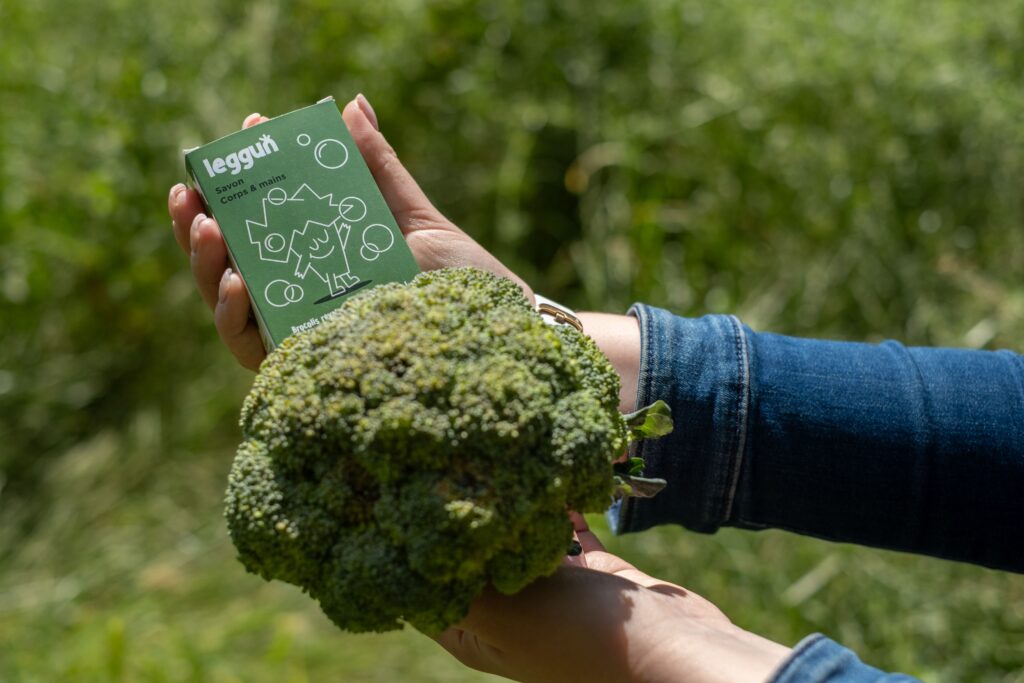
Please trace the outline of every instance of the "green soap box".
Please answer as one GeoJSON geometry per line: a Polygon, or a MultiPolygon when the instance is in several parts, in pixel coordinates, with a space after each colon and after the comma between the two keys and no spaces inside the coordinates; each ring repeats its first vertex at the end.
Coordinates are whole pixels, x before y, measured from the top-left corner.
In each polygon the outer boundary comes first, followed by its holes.
{"type": "Polygon", "coordinates": [[[197,190],[207,210],[219,223],[234,267],[247,285],[254,315],[268,352],[290,335],[319,325],[352,294],[380,283],[410,281],[420,270],[348,130],[332,97],[322,101],[185,152],[185,164],[190,184],[197,190]]]}

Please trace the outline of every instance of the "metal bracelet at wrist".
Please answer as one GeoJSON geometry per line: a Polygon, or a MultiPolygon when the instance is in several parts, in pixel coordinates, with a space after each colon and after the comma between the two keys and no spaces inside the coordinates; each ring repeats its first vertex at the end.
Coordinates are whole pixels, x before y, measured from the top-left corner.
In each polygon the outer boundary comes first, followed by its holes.
{"type": "Polygon", "coordinates": [[[572,326],[578,331],[582,333],[584,332],[582,323],[573,310],[552,300],[535,293],[536,305],[536,309],[545,322],[552,325],[565,324],[572,326]]]}

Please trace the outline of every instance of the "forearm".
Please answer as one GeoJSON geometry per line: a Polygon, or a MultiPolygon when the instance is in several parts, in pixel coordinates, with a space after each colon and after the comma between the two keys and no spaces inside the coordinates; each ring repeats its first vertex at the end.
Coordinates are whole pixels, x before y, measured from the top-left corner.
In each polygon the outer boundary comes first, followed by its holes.
{"type": "Polygon", "coordinates": [[[877,345],[805,340],[745,331],[751,366],[749,445],[740,464],[735,500],[726,523],[734,526],[787,528],[813,535],[972,562],[998,568],[1024,572],[1024,534],[1019,523],[1024,508],[1024,359],[1012,353],[956,349],[908,348],[892,341],[877,345]]]}
{"type": "Polygon", "coordinates": [[[578,316],[584,327],[584,332],[594,340],[611,362],[621,379],[620,398],[620,410],[625,413],[636,409],[637,387],[641,349],[641,340],[639,324],[637,318],[629,316],[589,312],[581,312],[578,316]]]}
{"type": "MultiPolygon", "coordinates": [[[[642,444],[637,452],[647,460],[648,474],[669,479],[669,490],[649,501],[630,501],[619,519],[624,530],[639,530],[659,523],[674,522],[709,533],[724,525],[752,528],[776,527],[827,538],[929,554],[1019,571],[1024,570],[1024,533],[1017,524],[1024,509],[1024,362],[1017,354],[937,349],[908,349],[897,344],[874,345],[806,340],[754,333],[726,315],[686,320],[652,308],[638,307],[641,350],[631,361],[612,361],[628,373],[637,371],[637,403],[663,398],[673,407],[676,432],[663,439],[642,444]]],[[[596,340],[603,343],[603,324],[596,340]]]]}

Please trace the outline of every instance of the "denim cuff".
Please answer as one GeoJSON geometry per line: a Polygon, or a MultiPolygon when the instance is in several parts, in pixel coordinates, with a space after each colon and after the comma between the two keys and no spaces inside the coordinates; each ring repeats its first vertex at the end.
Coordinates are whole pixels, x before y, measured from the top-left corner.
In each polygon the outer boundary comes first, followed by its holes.
{"type": "Polygon", "coordinates": [[[644,476],[666,479],[667,488],[652,499],[628,498],[609,511],[608,519],[615,533],[639,531],[664,523],[679,523],[694,531],[712,533],[729,520],[745,449],[750,408],[750,355],[744,327],[733,315],[710,315],[695,319],[682,318],[645,304],[633,304],[628,313],[638,318],[641,334],[641,356],[637,403],[640,408],[661,398],[671,406],[674,430],[670,435],[633,444],[630,455],[644,458],[644,476]]]}
{"type": "Polygon", "coordinates": [[[918,680],[902,674],[889,674],[865,664],[851,651],[820,634],[814,634],[802,640],[769,680],[768,683],[885,683],[911,683],[918,680]]]}

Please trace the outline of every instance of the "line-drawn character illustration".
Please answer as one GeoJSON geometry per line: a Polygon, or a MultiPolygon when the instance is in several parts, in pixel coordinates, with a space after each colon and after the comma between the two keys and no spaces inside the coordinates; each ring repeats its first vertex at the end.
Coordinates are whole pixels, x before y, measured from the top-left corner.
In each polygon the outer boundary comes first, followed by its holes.
{"type": "Polygon", "coordinates": [[[332,296],[343,294],[349,288],[358,283],[359,279],[351,274],[345,249],[346,243],[352,227],[346,223],[338,227],[307,221],[303,229],[293,232],[289,250],[296,256],[295,276],[304,279],[311,273],[326,283],[332,296]]]}
{"type": "MultiPolygon", "coordinates": [[[[263,215],[260,220],[246,220],[246,226],[250,243],[256,248],[258,258],[264,261],[285,264],[294,264],[294,276],[304,279],[311,273],[326,284],[331,298],[343,294],[350,288],[359,283],[359,278],[352,273],[346,247],[353,224],[365,218],[367,211],[366,203],[358,197],[348,196],[336,202],[331,193],[321,195],[304,182],[292,195],[280,187],[271,188],[261,202],[263,215]],[[301,226],[294,223],[295,209],[299,209],[306,220],[301,226]]],[[[288,290],[292,297],[270,299],[270,289],[264,291],[264,298],[272,306],[278,307],[292,303],[296,290],[288,290]]]]}
{"type": "Polygon", "coordinates": [[[286,264],[292,258],[288,249],[293,231],[302,226],[292,225],[288,217],[297,206],[301,206],[301,210],[307,219],[326,225],[333,225],[339,220],[339,206],[334,202],[331,193],[321,196],[306,184],[302,184],[290,197],[283,187],[271,188],[261,202],[262,214],[261,220],[245,220],[249,240],[257,249],[259,258],[264,261],[286,264]]]}

